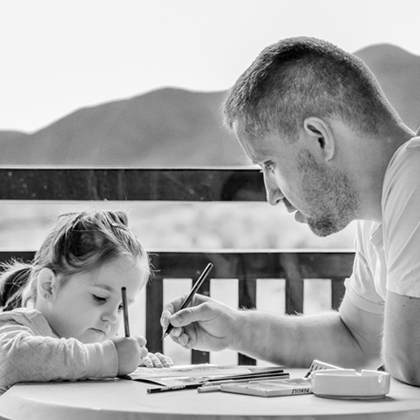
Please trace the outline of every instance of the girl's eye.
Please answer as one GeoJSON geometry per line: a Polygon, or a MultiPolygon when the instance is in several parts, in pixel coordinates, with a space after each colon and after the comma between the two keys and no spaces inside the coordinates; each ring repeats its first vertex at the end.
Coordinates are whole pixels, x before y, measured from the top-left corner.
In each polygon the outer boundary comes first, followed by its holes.
{"type": "Polygon", "coordinates": [[[119,304],[118,311],[122,311],[123,309],[123,305],[121,304],[120,306],[119,304]]]}
{"type": "Polygon", "coordinates": [[[99,303],[104,303],[108,300],[107,299],[96,295],[92,295],[94,300],[99,303]]]}

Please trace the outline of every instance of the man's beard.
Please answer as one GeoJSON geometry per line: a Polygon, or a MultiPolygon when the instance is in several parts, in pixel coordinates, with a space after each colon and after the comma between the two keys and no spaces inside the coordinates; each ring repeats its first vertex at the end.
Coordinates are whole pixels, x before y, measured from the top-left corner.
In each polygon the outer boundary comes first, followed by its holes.
{"type": "Polygon", "coordinates": [[[326,237],[330,235],[338,232],[346,226],[340,227],[335,223],[331,220],[325,218],[323,219],[308,219],[307,224],[314,234],[320,237],[326,237]]]}
{"type": "Polygon", "coordinates": [[[351,179],[345,174],[337,170],[325,167],[318,164],[310,153],[308,152],[299,158],[299,167],[303,174],[302,190],[308,203],[313,203],[317,204],[319,216],[308,217],[307,223],[310,229],[318,236],[325,237],[343,230],[352,221],[357,218],[359,212],[360,204],[358,195],[352,185],[351,179]]]}

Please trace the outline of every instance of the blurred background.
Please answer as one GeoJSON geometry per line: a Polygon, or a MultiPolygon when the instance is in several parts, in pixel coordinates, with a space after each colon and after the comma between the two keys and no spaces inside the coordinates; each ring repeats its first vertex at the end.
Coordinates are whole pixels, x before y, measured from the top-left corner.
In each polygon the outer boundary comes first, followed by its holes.
{"type": "MultiPolygon", "coordinates": [[[[326,39],[363,59],[378,79],[385,93],[406,124],[414,130],[420,125],[420,49],[416,18],[420,5],[417,0],[390,1],[358,0],[347,2],[332,0],[212,0],[207,2],[190,0],[70,0],[1,0],[0,5],[0,52],[2,59],[0,70],[0,163],[2,167],[35,166],[108,167],[179,167],[250,166],[248,160],[234,137],[223,125],[220,107],[227,91],[263,48],[281,38],[302,35],[326,39]]],[[[180,204],[160,203],[92,203],[6,202],[0,206],[0,246],[5,249],[36,250],[61,213],[95,207],[124,209],[128,214],[131,227],[149,251],[154,252],[167,248],[188,249],[252,248],[303,249],[353,249],[354,225],[337,234],[323,239],[315,237],[306,226],[297,224],[284,208],[271,207],[265,203],[180,204]]],[[[315,313],[329,308],[329,287],[312,282],[305,286],[305,313],[315,313]]],[[[258,307],[277,312],[285,311],[281,296],[284,284],[280,281],[267,283],[258,299],[258,307]]],[[[219,283],[212,295],[233,306],[237,305],[234,279],[219,283]]],[[[144,300],[143,294],[132,309],[133,332],[144,332],[144,321],[141,310],[144,300]]],[[[190,280],[165,285],[165,300],[183,293],[190,288],[190,280]]],[[[188,363],[185,353],[166,340],[165,351],[178,363],[188,363]]],[[[223,354],[215,362],[227,362],[230,356],[223,354]]]]}

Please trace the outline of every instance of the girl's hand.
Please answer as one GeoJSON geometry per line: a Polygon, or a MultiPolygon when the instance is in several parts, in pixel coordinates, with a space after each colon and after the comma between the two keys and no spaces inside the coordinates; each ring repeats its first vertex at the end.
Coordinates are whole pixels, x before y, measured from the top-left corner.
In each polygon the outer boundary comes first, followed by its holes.
{"type": "Polygon", "coordinates": [[[144,358],[148,355],[148,349],[145,347],[146,343],[146,338],[139,336],[135,336],[133,337],[116,337],[111,339],[115,346],[118,356],[118,376],[122,376],[128,374],[132,372],[142,363],[144,358]]]}
{"type": "Polygon", "coordinates": [[[159,352],[155,353],[151,353],[149,352],[146,357],[144,357],[142,362],[140,366],[144,366],[150,368],[156,368],[169,367],[173,366],[173,362],[172,362],[171,358],[168,357],[159,352]]]}

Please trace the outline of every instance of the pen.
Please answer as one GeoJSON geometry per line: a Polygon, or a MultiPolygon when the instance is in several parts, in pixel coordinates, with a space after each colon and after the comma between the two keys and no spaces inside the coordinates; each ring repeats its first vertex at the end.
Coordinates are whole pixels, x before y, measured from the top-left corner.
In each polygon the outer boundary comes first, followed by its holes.
{"type": "Polygon", "coordinates": [[[215,379],[210,379],[201,384],[205,387],[208,386],[219,385],[227,383],[244,382],[264,381],[268,380],[289,379],[290,374],[286,372],[281,373],[277,373],[270,375],[261,375],[263,376],[255,375],[241,375],[237,377],[232,377],[225,379],[221,379],[213,378],[215,379]]]}
{"type": "Polygon", "coordinates": [[[164,392],[181,390],[194,389],[201,387],[202,383],[190,383],[192,384],[179,385],[171,386],[167,386],[155,388],[149,388],[147,389],[147,393],[159,393],[164,392]]]}
{"type": "Polygon", "coordinates": [[[206,386],[202,386],[197,388],[197,392],[199,393],[203,393],[220,391],[221,389],[221,385],[208,385],[206,386]]]}
{"type": "Polygon", "coordinates": [[[281,374],[271,377],[263,377],[259,379],[237,379],[225,380],[210,382],[205,382],[201,386],[197,388],[198,393],[202,393],[220,391],[221,389],[221,385],[227,384],[231,384],[243,382],[249,382],[249,383],[265,381],[283,379],[290,379],[290,373],[281,374]]]}
{"type": "Polygon", "coordinates": [[[147,391],[149,393],[156,393],[183,390],[196,389],[200,392],[208,392],[215,391],[220,389],[220,385],[224,384],[242,382],[249,382],[267,380],[283,379],[287,379],[290,377],[289,373],[280,373],[270,377],[265,376],[259,377],[253,376],[241,377],[242,375],[238,376],[238,379],[231,378],[227,379],[217,379],[217,378],[199,382],[184,384],[170,386],[166,386],[155,388],[148,388],[147,391]]]}
{"type": "Polygon", "coordinates": [[[130,337],[130,331],[129,322],[128,311],[127,298],[126,287],[121,287],[122,301],[123,313],[124,319],[124,323],[125,337],[130,337]]]}
{"type": "MultiPolygon", "coordinates": [[[[189,294],[182,304],[179,310],[183,309],[189,304],[199,288],[202,284],[206,278],[208,274],[213,267],[213,263],[209,263],[204,270],[194,285],[189,294]]],[[[173,328],[173,327],[170,323],[167,328],[162,337],[162,340],[170,333],[173,328]]]]}

